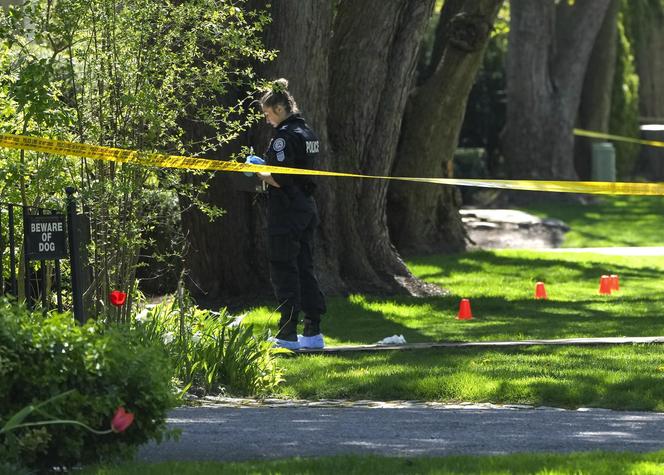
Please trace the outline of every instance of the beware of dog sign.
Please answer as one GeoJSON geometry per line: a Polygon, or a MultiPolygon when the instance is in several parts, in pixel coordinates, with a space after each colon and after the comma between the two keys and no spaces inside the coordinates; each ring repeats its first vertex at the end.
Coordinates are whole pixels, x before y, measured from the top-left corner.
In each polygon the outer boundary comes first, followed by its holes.
{"type": "Polygon", "coordinates": [[[52,215],[28,215],[24,226],[26,243],[26,250],[28,259],[33,260],[49,260],[62,259],[67,257],[66,239],[66,229],[65,216],[54,214],[52,215]]]}

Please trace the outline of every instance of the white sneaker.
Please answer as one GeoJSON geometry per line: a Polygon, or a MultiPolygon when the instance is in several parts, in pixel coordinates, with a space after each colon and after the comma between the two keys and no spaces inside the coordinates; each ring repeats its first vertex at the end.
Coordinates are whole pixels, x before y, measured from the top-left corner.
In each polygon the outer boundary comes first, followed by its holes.
{"type": "Polygon", "coordinates": [[[267,340],[272,343],[273,343],[275,348],[285,348],[291,350],[299,350],[301,347],[299,341],[299,336],[297,341],[283,340],[275,337],[271,337],[267,340]]]}
{"type": "Polygon", "coordinates": [[[308,336],[298,335],[298,342],[301,349],[323,349],[325,345],[324,344],[324,339],[322,334],[318,334],[313,336],[308,336]]]}

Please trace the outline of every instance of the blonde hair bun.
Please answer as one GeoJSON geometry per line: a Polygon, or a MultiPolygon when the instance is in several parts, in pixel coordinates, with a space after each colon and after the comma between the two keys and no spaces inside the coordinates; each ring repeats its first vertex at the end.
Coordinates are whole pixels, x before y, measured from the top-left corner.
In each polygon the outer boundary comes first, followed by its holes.
{"type": "Polygon", "coordinates": [[[270,107],[274,108],[278,105],[282,105],[289,114],[300,112],[293,97],[288,90],[289,81],[284,78],[279,78],[271,82],[268,90],[263,95],[259,101],[262,107],[270,107]]]}
{"type": "Polygon", "coordinates": [[[284,78],[280,78],[274,81],[273,82],[273,90],[276,92],[283,92],[288,90],[289,81],[284,78]]]}

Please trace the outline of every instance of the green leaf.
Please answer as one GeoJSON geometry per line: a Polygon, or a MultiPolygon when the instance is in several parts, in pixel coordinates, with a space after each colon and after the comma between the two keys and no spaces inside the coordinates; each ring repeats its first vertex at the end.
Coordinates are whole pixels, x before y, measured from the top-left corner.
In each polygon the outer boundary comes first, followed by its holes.
{"type": "Polygon", "coordinates": [[[5,433],[10,431],[21,424],[35,409],[35,406],[31,405],[25,407],[11,417],[7,423],[0,429],[0,433],[5,433]]]}

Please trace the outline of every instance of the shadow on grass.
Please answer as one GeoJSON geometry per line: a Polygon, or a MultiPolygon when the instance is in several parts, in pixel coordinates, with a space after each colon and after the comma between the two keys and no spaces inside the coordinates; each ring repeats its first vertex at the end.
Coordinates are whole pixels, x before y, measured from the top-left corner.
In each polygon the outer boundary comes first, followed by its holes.
{"type": "MultiPolygon", "coordinates": [[[[613,263],[612,259],[594,260],[586,257],[553,255],[544,257],[497,254],[493,252],[474,252],[454,255],[440,255],[416,258],[412,263],[426,267],[418,277],[443,285],[454,282],[453,291],[459,293],[471,291],[474,318],[471,322],[460,322],[455,319],[461,295],[428,298],[369,296],[332,297],[328,299],[328,313],[323,319],[323,334],[338,342],[371,344],[391,335],[403,335],[408,342],[526,339],[541,339],[602,336],[647,336],[664,334],[664,322],[660,309],[664,300],[655,295],[642,297],[620,295],[602,298],[595,294],[599,276],[604,273],[619,273],[624,287],[634,289],[638,285],[658,290],[654,282],[660,281],[664,270],[653,265],[635,266],[613,263]],[[551,299],[546,301],[534,301],[531,286],[538,280],[546,281],[551,299]],[[486,286],[488,296],[482,296],[482,286],[486,286]],[[562,299],[556,299],[556,289],[557,285],[562,299]],[[575,292],[581,298],[574,300],[575,292]]],[[[265,326],[275,330],[279,316],[275,311],[267,324],[264,320],[255,324],[259,331],[265,326]]],[[[275,309],[269,302],[263,301],[267,308],[275,309]]],[[[240,313],[253,307],[235,309],[240,313]]],[[[636,261],[647,264],[647,260],[636,261]]]]}
{"type": "Polygon", "coordinates": [[[529,258],[499,255],[489,251],[478,251],[462,254],[429,256],[410,259],[410,264],[439,267],[436,272],[418,274],[419,278],[435,282],[457,274],[470,275],[480,272],[490,272],[492,276],[508,276],[523,279],[548,281],[554,272],[558,283],[573,280],[590,280],[599,282],[599,277],[603,274],[618,274],[623,278],[629,279],[636,278],[661,278],[663,274],[663,269],[655,267],[633,267],[614,263],[610,264],[600,258],[596,261],[589,259],[582,261],[569,260],[553,255],[545,257],[529,258]]]}
{"type": "Polygon", "coordinates": [[[629,348],[586,348],[534,347],[526,349],[444,349],[396,352],[387,354],[324,357],[301,356],[289,364],[287,380],[296,397],[315,398],[339,398],[385,400],[435,400],[447,402],[471,401],[503,404],[516,403],[573,408],[582,407],[596,407],[637,410],[664,410],[664,387],[661,383],[664,360],[664,350],[660,347],[642,345],[629,348]]]}
{"type": "MultiPolygon", "coordinates": [[[[430,341],[431,338],[424,333],[420,329],[405,325],[394,318],[390,318],[386,312],[367,308],[358,302],[354,303],[351,299],[333,299],[328,306],[328,313],[323,322],[325,333],[328,336],[341,341],[355,341],[365,343],[375,343],[379,340],[394,335],[403,335],[406,341],[430,341]]],[[[405,297],[403,301],[404,305],[420,304],[423,300],[405,297]]],[[[383,304],[387,301],[382,298],[367,301],[383,304]]]]}
{"type": "MultiPolygon", "coordinates": [[[[460,322],[456,317],[459,299],[455,297],[420,299],[394,299],[393,303],[405,305],[420,305],[428,311],[434,313],[438,318],[429,317],[420,324],[420,331],[415,331],[413,322],[410,327],[401,326],[393,320],[387,320],[381,312],[371,312],[360,309],[356,310],[361,317],[357,319],[361,326],[348,319],[338,322],[338,326],[330,327],[333,336],[340,339],[352,335],[355,340],[364,341],[375,335],[375,329],[380,326],[386,330],[403,331],[408,342],[441,341],[457,341],[546,339],[582,337],[652,336],[664,335],[664,320],[661,309],[662,300],[657,298],[622,297],[618,302],[620,307],[597,308],[606,304],[600,299],[565,301],[522,299],[514,300],[501,297],[478,297],[472,299],[473,320],[460,322]],[[638,307],[638,311],[631,314],[627,313],[628,309],[638,307]]],[[[366,305],[379,304],[384,301],[366,299],[366,305]]]]}

